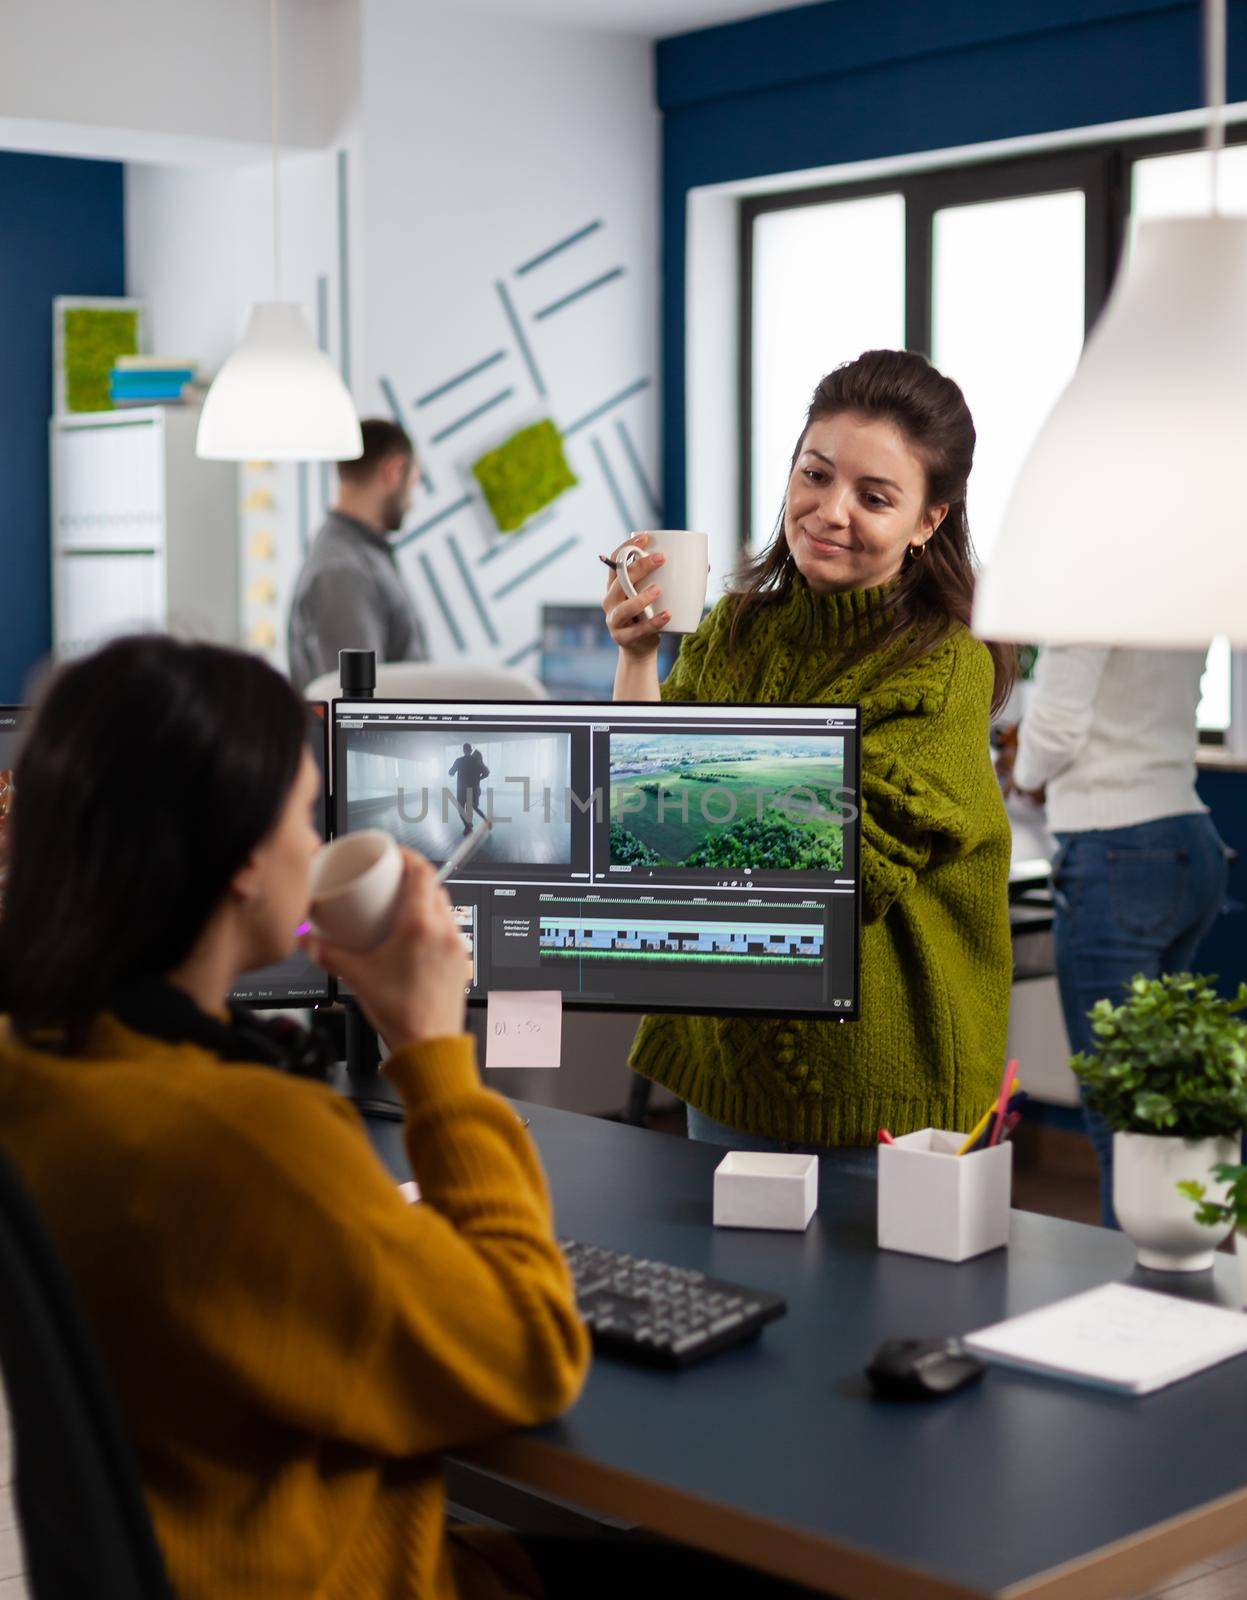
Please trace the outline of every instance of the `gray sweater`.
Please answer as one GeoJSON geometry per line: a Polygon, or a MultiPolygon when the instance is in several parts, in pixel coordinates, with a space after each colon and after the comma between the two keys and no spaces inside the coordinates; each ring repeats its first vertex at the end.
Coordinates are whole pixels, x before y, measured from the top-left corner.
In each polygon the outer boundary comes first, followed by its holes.
{"type": "Polygon", "coordinates": [[[319,674],[337,670],[339,649],[372,649],[379,662],[422,661],[428,659],[424,635],[397,567],[395,555],[385,535],[354,518],[332,510],[314,540],[300,574],[291,604],[288,628],[289,675],[300,693],[319,674]]]}

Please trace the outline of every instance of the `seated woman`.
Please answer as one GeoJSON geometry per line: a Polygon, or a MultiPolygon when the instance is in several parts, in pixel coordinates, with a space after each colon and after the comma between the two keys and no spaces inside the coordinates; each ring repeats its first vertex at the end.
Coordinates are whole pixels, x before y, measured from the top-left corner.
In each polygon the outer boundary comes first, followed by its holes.
{"type": "Polygon", "coordinates": [[[557,1415],[578,1395],[589,1349],[555,1237],[543,1174],[533,1145],[506,1100],[482,1088],[464,1025],[465,947],[430,865],[408,852],[397,921],[387,941],[364,958],[312,942],[313,957],[345,976],[391,1051],[384,1070],[406,1101],[406,1144],[426,1203],[409,1207],[373,1153],[356,1112],[325,1084],[283,1073],[281,1043],[226,1004],[237,975],[288,956],[307,906],[319,774],[304,744],[304,710],[282,677],[252,656],[153,637],[117,642],[56,678],[23,747],[15,790],[12,861],[0,943],[7,1025],[0,1024],[0,1145],[36,1201],[80,1294],[120,1402],[175,1592],[180,1596],[469,1596],[540,1592],[520,1546],[446,1537],[440,1452],[557,1415]]]}
{"type": "Polygon", "coordinates": [[[1015,651],[976,640],[968,631],[974,573],[965,499],[975,443],[974,425],[959,387],[914,352],[872,351],[832,372],[817,386],[791,460],[787,491],[773,540],[685,643],[661,691],[655,663],[662,624],[660,553],[636,561],[631,572],[642,592],[630,600],[615,579],[603,599],[610,629],[621,650],[614,695],[619,700],[857,704],[861,706],[861,1016],[856,1022],[674,1016],[644,1019],[630,1065],[687,1102],[689,1136],[745,1149],[811,1148],[862,1172],[872,1170],[876,1130],[969,1129],[997,1092],[1005,1048],[1012,969],[1007,900],[1011,832],[989,754],[989,713],[1006,698],[1015,670],[1015,651]]]}
{"type": "Polygon", "coordinates": [[[632,1598],[660,1572],[677,1587],[759,1600],[798,1593],[678,1547],[647,1540],[518,1539],[459,1526],[447,1532],[441,1453],[554,1417],[577,1397],[589,1359],[536,1150],[506,1100],[482,1087],[464,1025],[465,950],[448,901],[427,862],[407,851],[398,913],[387,940],[363,957],[312,939],[312,957],[344,978],[391,1051],[384,1070],[406,1101],[405,1141],[425,1202],[411,1208],[374,1155],[356,1112],[326,1085],[297,1075],[304,1052],[226,1003],[237,976],[289,956],[306,909],[319,775],[304,745],[304,709],[279,674],[243,653],[152,637],[119,641],[55,678],[19,758],[11,872],[0,933],[0,1146],[35,1199],[83,1302],[128,1427],[173,1588],[181,1600],[459,1600],[632,1598]]]}

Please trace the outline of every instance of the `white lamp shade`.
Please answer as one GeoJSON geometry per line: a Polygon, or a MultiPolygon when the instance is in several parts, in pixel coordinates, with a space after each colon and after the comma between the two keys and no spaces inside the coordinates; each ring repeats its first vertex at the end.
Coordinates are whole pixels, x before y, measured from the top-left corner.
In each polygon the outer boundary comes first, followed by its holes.
{"type": "Polygon", "coordinates": [[[360,457],[363,447],[358,417],[349,392],[328,357],[317,347],[298,305],[272,302],[254,304],[243,339],[218,372],[204,402],[197,435],[197,455],[202,458],[232,460],[345,460],[360,457]]]}
{"type": "Polygon", "coordinates": [[[1212,216],[1141,223],[1129,263],[1087,345],[1077,371],[1044,424],[1019,475],[988,563],[978,581],[973,624],[979,636],[1005,640],[1203,648],[1219,632],[1247,644],[1247,220],[1212,216]]]}

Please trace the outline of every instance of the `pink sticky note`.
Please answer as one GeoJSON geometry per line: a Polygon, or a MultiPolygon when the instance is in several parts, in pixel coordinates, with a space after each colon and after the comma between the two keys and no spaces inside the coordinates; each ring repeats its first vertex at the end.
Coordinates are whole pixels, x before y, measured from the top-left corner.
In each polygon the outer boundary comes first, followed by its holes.
{"type": "Polygon", "coordinates": [[[559,1068],[561,1056],[562,991],[492,991],[488,993],[486,1028],[486,1068],[559,1068]]]}

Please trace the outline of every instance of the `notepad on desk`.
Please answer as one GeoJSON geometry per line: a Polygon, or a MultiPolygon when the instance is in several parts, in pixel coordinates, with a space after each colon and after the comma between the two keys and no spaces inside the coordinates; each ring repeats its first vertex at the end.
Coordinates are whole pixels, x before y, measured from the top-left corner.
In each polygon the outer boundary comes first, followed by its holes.
{"type": "Polygon", "coordinates": [[[1119,1283],[1108,1284],[975,1332],[961,1341],[968,1350],[986,1361],[1138,1395],[1154,1391],[1247,1352],[1247,1314],[1119,1283]]]}

